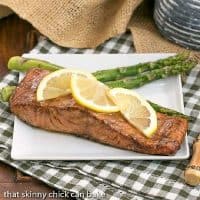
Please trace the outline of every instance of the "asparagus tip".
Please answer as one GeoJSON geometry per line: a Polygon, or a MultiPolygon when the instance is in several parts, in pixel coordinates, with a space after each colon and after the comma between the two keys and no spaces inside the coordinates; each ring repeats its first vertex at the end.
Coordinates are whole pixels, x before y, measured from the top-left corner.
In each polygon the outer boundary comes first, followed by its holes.
{"type": "Polygon", "coordinates": [[[3,88],[0,90],[0,100],[3,102],[8,102],[10,98],[10,97],[15,89],[17,87],[15,86],[7,86],[3,88]]]}

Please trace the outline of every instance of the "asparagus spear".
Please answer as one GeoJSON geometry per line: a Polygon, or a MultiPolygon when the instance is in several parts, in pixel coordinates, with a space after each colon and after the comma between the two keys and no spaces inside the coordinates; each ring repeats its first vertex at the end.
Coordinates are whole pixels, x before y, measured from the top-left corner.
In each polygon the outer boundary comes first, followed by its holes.
{"type": "Polygon", "coordinates": [[[156,69],[160,69],[166,66],[174,65],[176,64],[187,60],[190,54],[182,53],[167,58],[158,60],[153,62],[140,63],[136,65],[132,66],[125,67],[121,67],[107,70],[103,70],[95,72],[94,75],[98,80],[104,82],[108,81],[112,81],[116,80],[129,76],[134,76],[144,72],[156,69]]]}
{"type": "MultiPolygon", "coordinates": [[[[172,116],[177,116],[185,118],[188,120],[189,120],[189,116],[187,116],[181,113],[171,109],[166,108],[152,102],[148,101],[152,107],[153,107],[156,112],[158,112],[166,114],[172,116]]],[[[0,100],[4,102],[8,102],[10,97],[14,91],[16,87],[17,86],[7,86],[3,88],[0,91],[0,100]]]]}
{"type": "Polygon", "coordinates": [[[190,117],[186,115],[184,115],[184,114],[168,108],[164,107],[161,106],[150,101],[147,102],[153,107],[153,109],[157,112],[163,113],[170,116],[178,116],[184,118],[188,120],[190,120],[190,117]]]}
{"type": "MultiPolygon", "coordinates": [[[[127,76],[134,76],[139,74],[143,72],[150,71],[150,70],[164,68],[162,67],[173,65],[187,60],[189,56],[188,54],[184,53],[180,54],[179,54],[167,58],[158,60],[154,62],[141,63],[133,66],[123,67],[112,69],[98,71],[92,74],[97,78],[97,79],[103,82],[115,80],[118,80],[119,78],[123,78],[127,76]]],[[[8,69],[13,70],[22,71],[20,72],[25,72],[32,68],[37,66],[37,67],[51,71],[54,71],[63,68],[45,61],[34,59],[27,59],[17,56],[10,58],[9,62],[8,63],[8,69]]]]}
{"type": "Polygon", "coordinates": [[[36,59],[26,59],[22,57],[16,56],[11,58],[10,58],[8,62],[8,69],[11,70],[15,70],[23,72],[25,72],[32,68],[37,67],[51,71],[53,71],[63,68],[54,64],[50,63],[49,62],[36,59]]]}
{"type": "Polygon", "coordinates": [[[14,90],[15,90],[16,86],[7,86],[3,88],[0,90],[0,100],[4,102],[8,102],[10,97],[14,90]]]}
{"type": "MultiPolygon", "coordinates": [[[[147,73],[147,72],[140,75],[138,75],[134,78],[125,79],[121,80],[107,82],[106,85],[107,84],[111,87],[120,87],[131,88],[138,87],[151,81],[169,76],[178,74],[182,72],[186,72],[193,68],[197,63],[195,61],[191,61],[183,62],[182,64],[181,59],[184,61],[185,58],[185,60],[189,57],[185,54],[179,54],[176,56],[171,57],[155,62],[159,62],[157,64],[151,63],[147,63],[144,65],[151,69],[151,65],[153,70],[147,73]],[[156,65],[157,66],[160,61],[162,66],[164,66],[168,63],[177,63],[174,65],[165,67],[164,69],[159,69],[155,67],[156,65]]],[[[36,66],[45,69],[52,71],[54,71],[59,69],[62,68],[58,66],[44,61],[33,59],[25,59],[21,57],[14,57],[9,60],[8,67],[9,69],[21,71],[26,71],[36,66]]],[[[180,116],[184,117],[185,115],[182,114],[170,109],[165,108],[156,104],[151,103],[152,107],[158,112],[167,113],[165,114],[176,116],[180,116]]],[[[108,76],[110,75],[110,71],[109,70],[104,70],[104,76],[108,76]],[[106,71],[108,72],[108,75],[106,75],[106,71]]],[[[9,99],[9,93],[5,94],[3,89],[3,95],[0,96],[7,96],[7,99],[9,99]]],[[[140,74],[140,70],[136,72],[140,74]]],[[[130,69],[135,67],[136,66],[132,66],[130,69]]],[[[142,66],[142,64],[139,65],[142,66]]],[[[95,72],[94,75],[96,74],[95,72]]]]}
{"type": "Polygon", "coordinates": [[[152,81],[168,77],[174,75],[181,74],[179,73],[184,73],[189,71],[194,67],[195,67],[197,63],[194,61],[187,62],[183,63],[165,67],[161,69],[157,69],[150,71],[146,73],[140,74],[134,77],[124,79],[113,81],[105,82],[105,84],[112,88],[120,87],[130,89],[139,87],[152,81]]]}

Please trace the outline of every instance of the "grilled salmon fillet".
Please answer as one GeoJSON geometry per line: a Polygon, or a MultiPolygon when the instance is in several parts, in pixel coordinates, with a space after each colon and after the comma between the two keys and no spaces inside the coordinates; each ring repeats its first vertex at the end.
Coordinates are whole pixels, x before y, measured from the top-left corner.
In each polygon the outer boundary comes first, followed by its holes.
{"type": "Polygon", "coordinates": [[[161,113],[157,113],[158,123],[158,127],[157,131],[152,138],[148,139],[137,129],[126,121],[120,113],[98,113],[78,105],[71,95],[64,96],[42,102],[36,102],[36,93],[37,87],[43,77],[49,73],[49,71],[35,68],[28,72],[15,91],[10,99],[10,109],[17,117],[29,124],[46,130],[60,132],[74,135],[86,138],[105,144],[120,148],[134,151],[142,153],[165,155],[174,154],[180,147],[186,133],[188,125],[187,120],[177,117],[168,116],[161,113]]]}

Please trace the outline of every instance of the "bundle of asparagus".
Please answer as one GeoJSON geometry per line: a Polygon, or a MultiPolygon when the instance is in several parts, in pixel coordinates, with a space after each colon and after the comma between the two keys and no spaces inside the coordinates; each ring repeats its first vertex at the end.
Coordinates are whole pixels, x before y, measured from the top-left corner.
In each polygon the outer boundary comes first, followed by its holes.
{"type": "Polygon", "coordinates": [[[136,88],[155,80],[165,78],[174,75],[178,75],[178,74],[187,72],[191,70],[197,63],[193,61],[182,62],[170,66],[166,66],[162,68],[158,69],[156,69],[143,73],[139,73],[136,75],[132,77],[128,77],[123,79],[106,82],[104,83],[106,84],[110,87],[112,88],[121,87],[129,89],[136,88]]]}
{"type": "MultiPolygon", "coordinates": [[[[117,87],[122,87],[130,89],[134,88],[139,87],[154,80],[155,80],[178,74],[187,72],[197,65],[197,61],[190,58],[189,54],[181,53],[183,54],[178,54],[167,58],[158,60],[154,62],[141,63],[134,66],[120,67],[113,69],[104,70],[98,71],[92,74],[98,79],[103,82],[112,88],[117,87]]],[[[24,72],[34,67],[37,67],[51,71],[53,71],[63,68],[56,65],[45,61],[33,59],[27,59],[20,57],[16,56],[11,58],[8,63],[8,69],[13,70],[24,72]]],[[[175,116],[179,116],[189,118],[183,114],[173,110],[166,108],[154,103],[149,102],[154,109],[158,112],[166,113],[166,114],[175,116]]],[[[1,93],[1,99],[7,101],[14,88],[8,86],[6,89],[4,88],[1,93]]]]}
{"type": "Polygon", "coordinates": [[[144,72],[147,72],[158,69],[161,69],[167,66],[171,66],[179,64],[180,65],[184,62],[189,58],[189,54],[183,53],[182,54],[178,54],[174,56],[170,56],[170,57],[164,59],[160,59],[156,61],[152,62],[140,63],[136,65],[132,66],[123,67],[113,68],[115,69],[102,70],[95,72],[94,75],[99,81],[105,82],[109,81],[113,81],[121,79],[125,77],[132,77],[136,76],[136,77],[140,74],[144,72]]]}

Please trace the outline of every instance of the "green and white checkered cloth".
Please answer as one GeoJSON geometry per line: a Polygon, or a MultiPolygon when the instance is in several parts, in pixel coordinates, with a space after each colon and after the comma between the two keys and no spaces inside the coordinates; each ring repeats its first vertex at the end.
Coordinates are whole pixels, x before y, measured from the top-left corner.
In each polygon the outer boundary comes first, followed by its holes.
{"type": "MultiPolygon", "coordinates": [[[[10,158],[10,154],[12,142],[13,124],[13,116],[10,112],[7,104],[0,103],[0,160],[44,182],[53,187],[63,190],[70,191],[74,193],[91,193],[95,194],[100,193],[105,194],[102,199],[118,200],[143,199],[168,199],[172,200],[176,199],[181,200],[189,199],[191,200],[200,199],[200,186],[194,187],[190,187],[184,183],[183,174],[189,160],[175,161],[80,161],[15,161],[10,158]]],[[[59,47],[43,38],[36,47],[30,53],[134,53],[134,48],[132,44],[131,34],[127,33],[108,41],[94,50],[88,49],[76,49],[59,47]]],[[[193,117],[194,121],[190,123],[190,127],[188,139],[191,147],[193,141],[200,132],[200,67],[195,67],[187,77],[185,81],[183,90],[184,94],[185,109],[185,113],[193,117]]],[[[8,84],[17,84],[18,76],[17,72],[10,72],[0,83],[0,88],[8,84]]],[[[87,199],[98,199],[94,197],[87,199]]]]}

